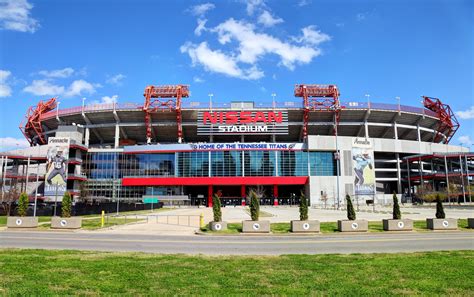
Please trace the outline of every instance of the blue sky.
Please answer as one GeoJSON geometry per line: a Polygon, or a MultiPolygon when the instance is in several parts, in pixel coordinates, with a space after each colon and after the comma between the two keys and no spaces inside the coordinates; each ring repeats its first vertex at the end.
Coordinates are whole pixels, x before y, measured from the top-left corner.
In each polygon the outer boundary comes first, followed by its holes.
{"type": "Polygon", "coordinates": [[[192,96],[188,101],[208,101],[208,93],[213,93],[215,102],[228,102],[235,100],[271,101],[271,94],[276,93],[276,101],[292,101],[294,83],[337,84],[341,91],[341,101],[365,101],[364,94],[370,94],[371,101],[394,103],[399,96],[402,104],[420,106],[420,95],[438,97],[457,112],[461,127],[451,143],[472,145],[474,138],[474,102],[473,57],[474,1],[447,0],[443,1],[334,1],[299,0],[295,1],[232,0],[226,1],[121,1],[0,0],[0,150],[26,145],[18,127],[28,107],[53,96],[60,96],[61,108],[81,105],[84,96],[87,104],[114,101],[143,103],[143,88],[150,84],[190,84],[192,96]]]}

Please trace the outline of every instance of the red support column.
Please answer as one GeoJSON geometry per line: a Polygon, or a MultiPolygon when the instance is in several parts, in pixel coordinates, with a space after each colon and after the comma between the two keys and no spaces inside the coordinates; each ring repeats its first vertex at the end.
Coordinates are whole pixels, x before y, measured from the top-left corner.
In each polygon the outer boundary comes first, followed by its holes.
{"type": "Polygon", "coordinates": [[[245,206],[246,204],[245,200],[246,194],[246,187],[245,185],[241,185],[241,194],[242,202],[242,206],[245,206]]]}
{"type": "Polygon", "coordinates": [[[275,184],[273,187],[274,204],[274,206],[278,206],[278,185],[275,184]]]}
{"type": "Polygon", "coordinates": [[[212,202],[213,194],[213,187],[212,185],[208,185],[208,207],[212,207],[213,205],[213,200],[212,202]]]}

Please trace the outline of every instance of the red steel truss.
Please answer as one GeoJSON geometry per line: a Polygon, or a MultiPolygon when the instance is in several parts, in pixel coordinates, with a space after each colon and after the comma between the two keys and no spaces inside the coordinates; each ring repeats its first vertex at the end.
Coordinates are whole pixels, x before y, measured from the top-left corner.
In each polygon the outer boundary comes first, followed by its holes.
{"type": "Polygon", "coordinates": [[[303,97],[304,113],[303,138],[306,139],[308,134],[307,130],[309,119],[309,111],[331,111],[335,113],[335,125],[338,125],[339,121],[341,106],[338,98],[340,94],[338,89],[336,85],[323,85],[311,84],[307,85],[303,84],[296,84],[294,91],[294,97],[303,97]]]}
{"type": "Polygon", "coordinates": [[[45,102],[41,101],[37,104],[36,108],[32,105],[28,110],[26,116],[26,124],[21,123],[19,127],[22,132],[30,144],[30,145],[37,144],[46,144],[46,140],[43,134],[43,129],[41,123],[41,116],[46,113],[56,108],[57,105],[56,98],[52,98],[45,102]]]}
{"type": "Polygon", "coordinates": [[[164,85],[162,86],[147,86],[144,92],[145,102],[143,108],[145,112],[145,121],[147,142],[150,143],[152,138],[152,132],[151,113],[156,112],[159,110],[166,111],[164,110],[176,111],[178,132],[178,142],[182,142],[182,127],[181,104],[181,98],[189,97],[189,85],[164,85]]]}
{"type": "Polygon", "coordinates": [[[438,114],[439,121],[440,120],[434,142],[439,142],[442,138],[444,133],[446,137],[443,142],[446,144],[450,141],[458,129],[460,125],[449,105],[443,103],[437,98],[422,96],[424,100],[423,101],[424,107],[438,114]]]}

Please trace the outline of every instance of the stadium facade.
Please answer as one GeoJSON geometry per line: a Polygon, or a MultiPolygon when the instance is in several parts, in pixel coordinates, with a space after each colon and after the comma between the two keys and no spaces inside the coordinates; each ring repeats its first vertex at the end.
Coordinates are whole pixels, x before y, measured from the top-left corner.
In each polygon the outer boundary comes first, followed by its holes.
{"type": "Polygon", "coordinates": [[[448,144],[459,126],[449,107],[436,98],[423,97],[423,107],[392,104],[339,100],[339,91],[335,85],[295,85],[295,100],[268,104],[247,101],[231,102],[224,104],[203,103],[190,100],[188,85],[150,86],[145,89],[145,104],[96,104],[60,109],[54,97],[29,109],[25,122],[20,127],[32,147],[1,153],[2,198],[13,187],[49,202],[60,200],[64,191],[70,191],[76,200],[87,200],[93,202],[142,202],[157,201],[212,206],[212,194],[219,193],[224,205],[244,205],[249,189],[259,190],[264,204],[281,205],[297,203],[300,192],[304,192],[313,205],[337,206],[344,203],[344,196],[348,194],[360,201],[378,204],[390,203],[393,191],[407,198],[421,191],[442,191],[457,201],[470,201],[472,178],[474,171],[474,155],[467,148],[448,144]]]}

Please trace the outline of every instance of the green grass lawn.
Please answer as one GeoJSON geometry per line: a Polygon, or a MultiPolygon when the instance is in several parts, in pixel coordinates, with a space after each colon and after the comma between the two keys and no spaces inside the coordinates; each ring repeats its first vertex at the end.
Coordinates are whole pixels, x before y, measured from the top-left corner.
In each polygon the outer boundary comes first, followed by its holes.
{"type": "MultiPolygon", "coordinates": [[[[220,234],[237,234],[242,232],[242,223],[228,223],[228,230],[220,231],[210,231],[207,226],[201,229],[202,231],[211,233],[220,234]]],[[[290,223],[271,223],[270,228],[272,233],[276,234],[280,234],[289,233],[291,228],[290,223]]],[[[337,222],[320,222],[320,229],[321,233],[334,233],[339,232],[337,229],[337,222]]],[[[369,221],[369,232],[383,232],[383,226],[381,221],[369,221]]],[[[414,221],[414,231],[431,231],[426,228],[426,221],[421,220],[419,221],[414,221]]],[[[458,229],[465,231],[468,230],[472,230],[467,228],[467,219],[458,219],[458,229]]]]}
{"type": "Polygon", "coordinates": [[[123,295],[131,296],[142,295],[166,296],[173,295],[197,295],[210,296],[245,295],[251,296],[272,295],[303,296],[327,295],[366,296],[421,295],[472,296],[474,291],[474,282],[472,276],[474,269],[474,251],[436,252],[397,254],[307,255],[261,256],[221,256],[217,257],[177,255],[156,255],[140,253],[120,253],[7,249],[0,251],[0,295],[38,296],[51,295],[123,295]]]}

